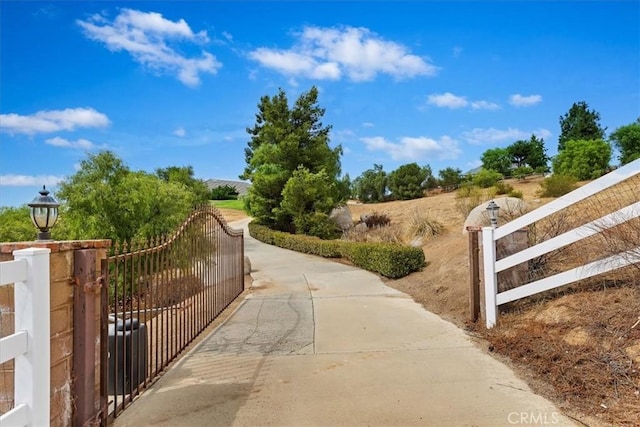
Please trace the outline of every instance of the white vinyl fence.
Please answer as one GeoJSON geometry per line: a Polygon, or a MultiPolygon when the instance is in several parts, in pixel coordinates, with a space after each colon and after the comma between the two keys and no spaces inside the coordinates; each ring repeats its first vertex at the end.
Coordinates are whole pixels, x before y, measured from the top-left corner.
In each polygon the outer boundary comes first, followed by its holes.
{"type": "Polygon", "coordinates": [[[50,249],[42,248],[31,248],[13,251],[14,260],[0,263],[0,287],[14,283],[14,310],[15,326],[14,333],[0,339],[0,365],[14,358],[14,408],[0,416],[0,426],[23,426],[27,425],[42,426],[49,425],[50,419],[50,286],[49,282],[50,266],[50,249]]]}
{"type": "Polygon", "coordinates": [[[498,306],[516,300],[636,263],[640,263],[640,247],[566,271],[502,292],[498,292],[497,274],[512,267],[568,245],[602,231],[640,216],[640,201],[636,201],[628,206],[596,220],[502,259],[496,262],[496,241],[502,238],[613,186],[640,173],[640,159],[638,159],[551,202],[498,228],[483,227],[483,244],[486,328],[495,327],[498,306]]]}

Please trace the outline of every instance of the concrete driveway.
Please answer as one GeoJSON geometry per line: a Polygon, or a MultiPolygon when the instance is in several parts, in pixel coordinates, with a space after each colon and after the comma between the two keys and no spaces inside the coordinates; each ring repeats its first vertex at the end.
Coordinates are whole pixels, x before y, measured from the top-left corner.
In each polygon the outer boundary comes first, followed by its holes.
{"type": "MultiPolygon", "coordinates": [[[[537,395],[506,366],[477,348],[463,331],[425,310],[405,294],[388,287],[374,274],[335,262],[266,245],[250,238],[247,233],[245,249],[253,264],[254,289],[231,317],[189,353],[115,420],[115,426],[455,426],[575,425],[548,401],[537,395]]],[[[246,220],[232,225],[246,227],[246,220]]]]}

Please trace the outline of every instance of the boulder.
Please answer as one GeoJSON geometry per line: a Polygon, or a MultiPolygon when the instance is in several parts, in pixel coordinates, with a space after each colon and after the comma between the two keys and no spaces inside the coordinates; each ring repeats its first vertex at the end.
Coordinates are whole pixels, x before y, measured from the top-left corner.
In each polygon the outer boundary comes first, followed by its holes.
{"type": "MultiPolygon", "coordinates": [[[[492,200],[500,207],[499,214],[498,226],[502,225],[522,215],[527,212],[527,205],[522,199],[511,197],[500,197],[492,200]]],[[[490,201],[486,201],[473,209],[469,214],[466,219],[462,229],[463,234],[467,234],[467,226],[490,226],[490,220],[486,209],[490,201]]]]}
{"type": "Polygon", "coordinates": [[[353,221],[350,210],[347,206],[340,206],[332,210],[330,214],[330,218],[333,219],[343,232],[352,228],[354,224],[353,221]]]}

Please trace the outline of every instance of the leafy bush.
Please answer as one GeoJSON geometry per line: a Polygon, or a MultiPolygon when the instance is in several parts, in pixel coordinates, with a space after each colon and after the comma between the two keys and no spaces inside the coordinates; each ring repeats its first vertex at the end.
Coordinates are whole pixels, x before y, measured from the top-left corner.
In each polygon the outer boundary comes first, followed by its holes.
{"type": "Polygon", "coordinates": [[[488,199],[481,188],[474,185],[464,184],[456,191],[456,202],[455,202],[457,210],[466,218],[473,208],[474,208],[484,201],[488,199]]]}
{"type": "Polygon", "coordinates": [[[519,179],[524,179],[528,176],[534,173],[534,169],[529,166],[520,166],[513,171],[513,176],[519,179]]]}
{"type": "Polygon", "coordinates": [[[331,258],[341,257],[350,261],[355,265],[361,268],[378,273],[389,278],[400,278],[423,267],[425,262],[423,249],[385,243],[358,243],[336,240],[324,240],[314,237],[286,233],[272,230],[253,221],[248,226],[250,235],[260,241],[295,251],[331,258]]]}
{"type": "Polygon", "coordinates": [[[370,228],[381,227],[388,226],[391,222],[390,218],[384,213],[373,212],[373,213],[366,215],[363,220],[369,229],[370,228]]]}
{"type": "Polygon", "coordinates": [[[490,169],[482,169],[474,176],[472,181],[474,185],[483,188],[488,188],[494,185],[503,178],[503,175],[500,173],[490,169]]]}
{"type": "Polygon", "coordinates": [[[494,186],[497,195],[501,195],[508,194],[514,190],[513,186],[503,181],[498,181],[494,186]]]}
{"type": "Polygon", "coordinates": [[[577,180],[586,180],[595,179],[605,174],[608,168],[612,153],[610,144],[603,140],[568,140],[565,144],[565,148],[556,155],[552,161],[554,174],[574,176],[577,180]]]}
{"type": "Polygon", "coordinates": [[[572,191],[576,188],[576,180],[573,176],[559,175],[555,174],[541,181],[540,187],[541,187],[538,193],[540,197],[559,197],[572,191]]]}

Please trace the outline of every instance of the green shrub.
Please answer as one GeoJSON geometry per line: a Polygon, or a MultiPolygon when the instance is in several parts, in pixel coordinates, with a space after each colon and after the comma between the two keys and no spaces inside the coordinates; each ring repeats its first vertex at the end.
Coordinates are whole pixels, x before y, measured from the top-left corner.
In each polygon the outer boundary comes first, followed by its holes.
{"type": "Polygon", "coordinates": [[[379,273],[388,278],[401,278],[423,267],[425,263],[424,254],[421,248],[416,248],[394,244],[378,243],[351,243],[345,242],[341,247],[342,256],[347,259],[357,266],[367,270],[379,273]]]}
{"type": "Polygon", "coordinates": [[[474,185],[478,186],[482,188],[488,188],[494,185],[503,178],[503,175],[493,170],[489,169],[482,169],[474,176],[472,181],[474,185]]]}
{"type": "Polygon", "coordinates": [[[542,197],[559,197],[572,191],[577,188],[576,183],[576,179],[571,176],[555,174],[545,179],[541,182],[538,194],[542,197]]]}
{"type": "Polygon", "coordinates": [[[477,186],[464,183],[456,192],[456,209],[466,218],[473,209],[485,200],[488,200],[482,189],[477,186]]]}
{"type": "Polygon", "coordinates": [[[504,181],[498,181],[494,186],[496,193],[496,195],[501,195],[508,194],[514,190],[513,186],[509,184],[504,181]]]}
{"type": "Polygon", "coordinates": [[[534,173],[534,169],[529,166],[520,166],[513,171],[513,176],[519,179],[524,179],[528,176],[533,174],[534,173]]]}
{"type": "Polygon", "coordinates": [[[253,221],[249,225],[249,234],[256,239],[265,243],[296,251],[320,256],[328,258],[335,258],[340,257],[348,260],[358,267],[378,273],[389,278],[401,278],[424,267],[425,261],[423,249],[385,243],[362,243],[334,240],[322,240],[318,238],[302,235],[296,235],[272,230],[253,221]]]}

